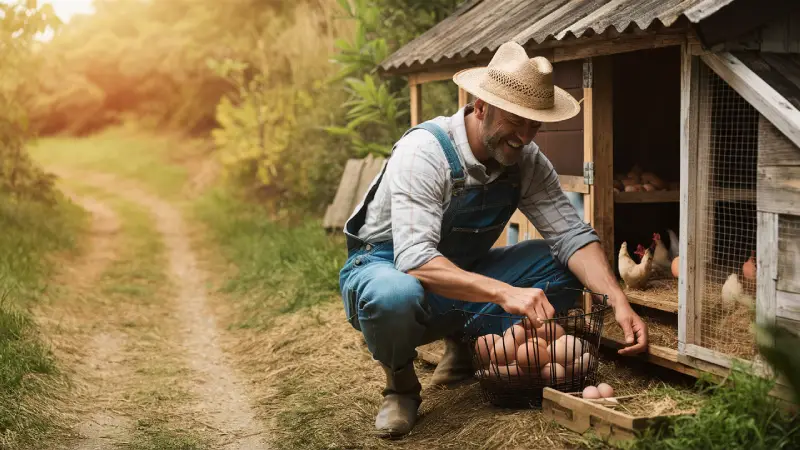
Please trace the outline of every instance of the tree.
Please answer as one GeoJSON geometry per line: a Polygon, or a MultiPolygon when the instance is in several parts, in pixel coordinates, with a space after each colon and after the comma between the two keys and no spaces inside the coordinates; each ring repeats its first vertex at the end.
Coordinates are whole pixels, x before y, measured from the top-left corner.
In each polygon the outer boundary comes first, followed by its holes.
{"type": "Polygon", "coordinates": [[[36,0],[28,0],[23,3],[0,4],[0,61],[4,61],[0,67],[0,192],[15,197],[25,197],[44,201],[52,200],[53,188],[53,178],[32,162],[25,150],[25,145],[31,136],[21,94],[21,87],[35,72],[35,60],[32,54],[33,39],[36,34],[59,26],[60,23],[49,4],[38,7],[36,0]]]}

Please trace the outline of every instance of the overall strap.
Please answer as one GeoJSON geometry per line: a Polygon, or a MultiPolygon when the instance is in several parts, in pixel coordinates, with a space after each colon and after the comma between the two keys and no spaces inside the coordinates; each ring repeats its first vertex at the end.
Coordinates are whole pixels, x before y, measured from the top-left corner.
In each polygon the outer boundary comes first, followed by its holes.
{"type": "Polygon", "coordinates": [[[452,195],[457,196],[462,192],[465,185],[466,177],[465,173],[458,157],[457,151],[446,132],[439,126],[432,122],[428,121],[418,125],[411,129],[423,129],[431,133],[436,137],[444,152],[450,166],[453,184],[452,195]]]}

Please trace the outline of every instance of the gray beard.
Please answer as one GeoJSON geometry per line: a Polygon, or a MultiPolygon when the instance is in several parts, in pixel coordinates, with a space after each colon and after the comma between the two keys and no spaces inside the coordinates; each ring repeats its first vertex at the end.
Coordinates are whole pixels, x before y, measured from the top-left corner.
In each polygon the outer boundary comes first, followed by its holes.
{"type": "Polygon", "coordinates": [[[487,149],[490,156],[501,165],[507,167],[514,165],[515,163],[506,159],[501,147],[496,146],[487,139],[484,140],[484,145],[487,149]]]}

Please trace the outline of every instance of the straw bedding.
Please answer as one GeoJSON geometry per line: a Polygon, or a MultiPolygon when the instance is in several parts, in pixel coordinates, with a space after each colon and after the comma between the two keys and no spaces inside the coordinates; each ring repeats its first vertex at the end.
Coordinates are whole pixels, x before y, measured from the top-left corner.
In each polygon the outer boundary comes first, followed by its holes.
{"type": "MultiPolygon", "coordinates": [[[[429,386],[434,366],[421,362],[415,364],[423,387],[423,400],[420,420],[411,434],[401,441],[390,442],[372,436],[375,416],[381,400],[384,376],[364,345],[362,336],[347,324],[339,301],[280,318],[267,330],[236,330],[244,343],[232,349],[258,397],[255,401],[261,419],[272,424],[271,443],[274,448],[416,449],[420,448],[453,449],[526,448],[578,448],[584,438],[549,421],[537,410],[509,410],[497,408],[483,402],[478,385],[473,383],[447,389],[429,386]]],[[[611,384],[619,395],[636,394],[652,388],[657,382],[645,373],[601,358],[599,380],[611,384]]]]}

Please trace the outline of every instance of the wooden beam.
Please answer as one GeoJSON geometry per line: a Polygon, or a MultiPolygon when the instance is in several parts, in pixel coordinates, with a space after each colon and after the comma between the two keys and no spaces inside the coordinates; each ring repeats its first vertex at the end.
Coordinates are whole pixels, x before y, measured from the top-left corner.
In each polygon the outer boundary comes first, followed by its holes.
{"type": "MultiPolygon", "coordinates": [[[[679,362],[679,356],[677,351],[669,348],[650,344],[646,352],[641,354],[628,357],[639,359],[647,362],[653,364],[695,377],[699,376],[699,372],[693,368],[679,362]]],[[[602,344],[613,349],[619,349],[625,346],[623,342],[607,337],[602,337],[602,344]]]]}
{"type": "Polygon", "coordinates": [[[796,145],[800,147],[800,112],[797,108],[734,56],[726,51],[718,54],[707,54],[700,57],[710,67],[738,93],[771,122],[796,145]]]}
{"type": "Polygon", "coordinates": [[[411,127],[415,126],[419,124],[422,116],[422,84],[416,84],[414,85],[410,85],[410,105],[411,127]]]}
{"type": "Polygon", "coordinates": [[[420,85],[425,83],[437,81],[452,80],[453,75],[462,69],[445,69],[445,70],[417,72],[409,75],[408,78],[408,82],[410,86],[416,85],[420,85]]]}
{"type": "Polygon", "coordinates": [[[556,62],[579,59],[650,49],[681,45],[685,43],[687,38],[685,34],[680,34],[671,33],[665,34],[623,35],[617,38],[598,41],[584,42],[572,45],[564,45],[554,48],[554,54],[553,61],[556,62]]]}
{"type": "Polygon", "coordinates": [[[699,61],[697,57],[691,55],[689,47],[685,44],[682,48],[681,70],[680,149],[680,197],[679,252],[682,256],[679,261],[678,316],[678,351],[682,354],[685,345],[694,343],[697,338],[695,334],[695,284],[696,258],[692,256],[697,253],[695,236],[697,213],[697,195],[690,195],[697,186],[697,169],[698,156],[697,141],[698,137],[699,61]]]}
{"type": "Polygon", "coordinates": [[[458,92],[458,107],[461,108],[465,107],[469,102],[469,93],[463,89],[459,87],[458,92]]]}
{"type": "Polygon", "coordinates": [[[778,290],[775,297],[776,301],[776,315],[780,317],[800,321],[800,294],[786,291],[778,290]]]}
{"type": "Polygon", "coordinates": [[[757,256],[757,270],[756,313],[756,322],[761,325],[775,324],[777,307],[776,298],[776,283],[778,272],[777,264],[778,260],[778,214],[757,211],[757,256]]]}
{"type": "MultiPolygon", "coordinates": [[[[584,163],[594,162],[593,102],[593,77],[592,73],[593,63],[590,58],[583,62],[583,110],[584,154],[583,159],[584,163]]],[[[591,187],[587,185],[589,191],[585,193],[584,198],[584,220],[594,227],[594,208],[593,201],[594,195],[591,187]]],[[[604,237],[600,236],[601,240],[604,237]]]]}
{"type": "Polygon", "coordinates": [[[615,268],[614,247],[615,249],[614,234],[613,151],[613,96],[612,61],[610,57],[599,57],[591,59],[591,87],[583,89],[589,91],[591,99],[590,105],[583,115],[590,117],[591,127],[584,141],[591,141],[591,147],[586,152],[584,160],[594,162],[594,183],[591,187],[592,207],[592,224],[599,234],[604,251],[612,268],[615,268]]]}

